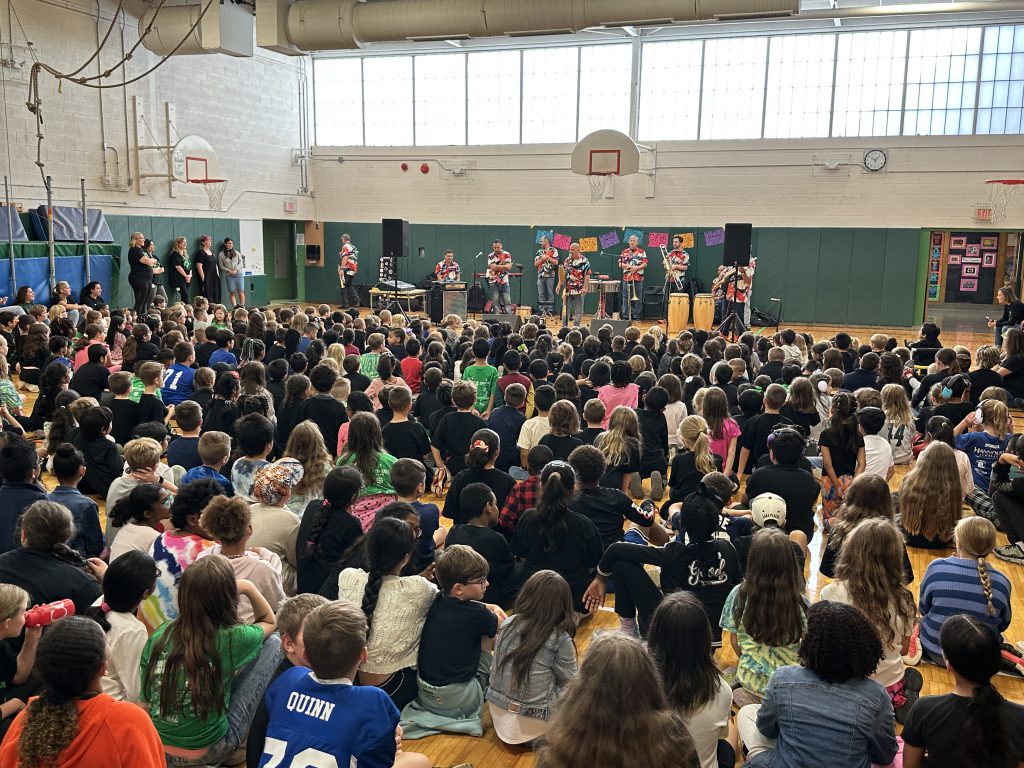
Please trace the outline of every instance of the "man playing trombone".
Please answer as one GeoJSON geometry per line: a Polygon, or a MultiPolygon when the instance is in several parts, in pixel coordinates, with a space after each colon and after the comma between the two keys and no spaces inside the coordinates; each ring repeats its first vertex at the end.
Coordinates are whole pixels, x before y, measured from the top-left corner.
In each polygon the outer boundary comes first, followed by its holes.
{"type": "Polygon", "coordinates": [[[628,241],[629,247],[620,253],[619,265],[622,272],[622,305],[626,319],[633,320],[642,318],[644,279],[644,273],[648,263],[648,258],[644,250],[639,247],[636,235],[630,237],[628,241]]]}
{"type": "Polygon", "coordinates": [[[673,249],[665,254],[666,282],[670,293],[679,293],[684,292],[684,282],[690,259],[689,254],[682,248],[682,239],[679,234],[672,238],[673,249]]]}

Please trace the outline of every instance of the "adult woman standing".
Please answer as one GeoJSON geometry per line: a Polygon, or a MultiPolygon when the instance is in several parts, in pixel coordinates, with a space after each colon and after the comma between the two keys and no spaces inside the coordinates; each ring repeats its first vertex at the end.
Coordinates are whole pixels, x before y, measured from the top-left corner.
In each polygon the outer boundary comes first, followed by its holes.
{"type": "Polygon", "coordinates": [[[170,302],[179,301],[187,305],[189,299],[189,286],[192,280],[193,272],[192,261],[187,251],[187,241],[185,237],[176,237],[172,251],[168,256],[168,263],[171,270],[169,274],[169,283],[171,291],[170,302]]]}
{"type": "Polygon", "coordinates": [[[245,300],[243,274],[243,262],[241,254],[235,250],[233,241],[230,237],[223,240],[223,247],[218,256],[219,267],[226,272],[229,295],[229,299],[235,307],[244,306],[245,300]]]}
{"type": "Polygon", "coordinates": [[[158,257],[155,256],[155,242],[147,239],[144,243],[144,247],[148,256],[155,261],[151,283],[149,300],[152,304],[158,296],[162,296],[166,305],[167,296],[163,285],[159,275],[165,271],[158,257]]]}
{"type": "Polygon", "coordinates": [[[987,326],[995,329],[995,343],[997,347],[1002,344],[1004,331],[1013,328],[1019,328],[1024,318],[1024,303],[1017,298],[1012,288],[1008,286],[1003,286],[997,292],[996,298],[998,304],[1002,305],[1003,309],[1002,315],[998,320],[987,318],[987,326]]]}
{"type": "Polygon", "coordinates": [[[129,273],[128,280],[134,294],[134,312],[140,320],[146,316],[149,304],[149,300],[152,284],[154,267],[158,264],[157,260],[148,254],[143,245],[147,242],[142,232],[134,232],[130,237],[130,248],[128,254],[129,273]]]}
{"type": "Polygon", "coordinates": [[[199,279],[196,293],[207,298],[211,305],[221,303],[221,289],[220,272],[218,264],[218,259],[211,250],[212,240],[211,235],[202,235],[199,240],[199,247],[193,255],[193,262],[199,279]]]}

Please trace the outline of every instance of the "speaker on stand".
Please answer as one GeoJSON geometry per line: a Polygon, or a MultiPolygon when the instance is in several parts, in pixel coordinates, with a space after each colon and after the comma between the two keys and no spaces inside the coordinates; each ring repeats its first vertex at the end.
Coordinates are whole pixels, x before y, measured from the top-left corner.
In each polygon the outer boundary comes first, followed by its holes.
{"type": "Polygon", "coordinates": [[[397,299],[399,289],[398,284],[398,258],[409,258],[409,223],[401,219],[383,219],[381,227],[382,242],[381,281],[393,283],[394,294],[384,308],[390,311],[393,315],[398,314],[404,315],[408,312],[397,299]],[[385,279],[384,271],[386,263],[390,265],[391,274],[390,279],[385,279]]]}

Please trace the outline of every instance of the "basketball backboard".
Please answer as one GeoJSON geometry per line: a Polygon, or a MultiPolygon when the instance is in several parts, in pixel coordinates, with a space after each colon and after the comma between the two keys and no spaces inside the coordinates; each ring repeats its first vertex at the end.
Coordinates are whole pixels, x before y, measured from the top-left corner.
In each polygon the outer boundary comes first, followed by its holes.
{"type": "Polygon", "coordinates": [[[172,157],[172,174],[176,180],[184,182],[194,182],[199,180],[216,179],[224,179],[216,152],[207,140],[197,135],[187,135],[178,141],[173,148],[172,157]]]}
{"type": "Polygon", "coordinates": [[[639,171],[640,159],[640,150],[636,143],[626,135],[618,131],[607,129],[603,129],[588,134],[576,144],[571,156],[571,171],[579,175],[626,175],[635,174],[639,171]]]}

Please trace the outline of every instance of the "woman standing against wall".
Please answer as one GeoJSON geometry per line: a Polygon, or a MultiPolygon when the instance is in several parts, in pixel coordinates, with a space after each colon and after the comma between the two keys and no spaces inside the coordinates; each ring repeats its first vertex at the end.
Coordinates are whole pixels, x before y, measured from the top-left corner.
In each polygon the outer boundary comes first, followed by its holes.
{"type": "Polygon", "coordinates": [[[189,286],[192,280],[193,270],[192,261],[187,251],[187,241],[185,237],[176,237],[173,248],[168,257],[168,263],[171,270],[169,274],[169,284],[171,289],[170,304],[179,301],[186,305],[189,301],[189,286]]]}
{"type": "Polygon", "coordinates": [[[160,276],[165,270],[160,261],[155,255],[155,250],[156,246],[153,240],[144,240],[144,247],[148,256],[154,260],[154,266],[152,272],[152,283],[150,287],[149,301],[152,305],[157,296],[162,296],[164,301],[165,307],[168,299],[160,276]]]}
{"type": "Polygon", "coordinates": [[[155,270],[160,269],[159,262],[146,247],[151,241],[146,240],[142,232],[133,232],[130,237],[130,248],[128,254],[129,273],[128,280],[134,294],[134,311],[139,319],[144,318],[148,310],[153,283],[155,270]]]}
{"type": "Polygon", "coordinates": [[[199,247],[193,256],[193,262],[198,276],[197,295],[201,295],[208,299],[211,305],[221,303],[221,289],[220,272],[218,264],[218,259],[211,250],[212,240],[211,235],[202,235],[199,240],[199,247]]]}
{"type": "Polygon", "coordinates": [[[245,300],[243,274],[243,262],[242,255],[235,250],[233,240],[229,238],[225,238],[222,249],[218,255],[218,261],[221,268],[226,272],[229,295],[230,300],[235,307],[244,306],[245,300]]]}

